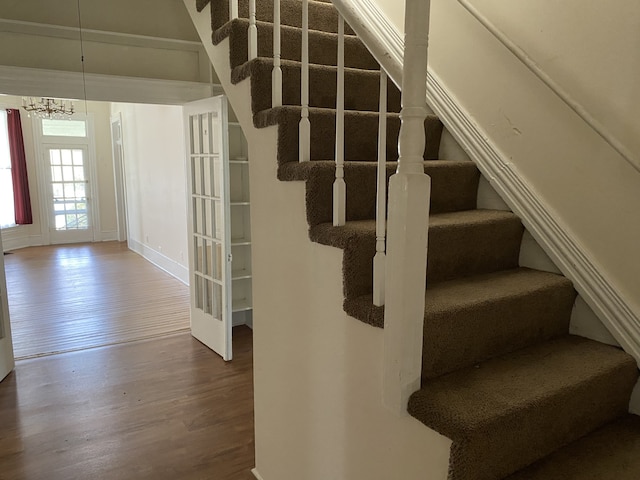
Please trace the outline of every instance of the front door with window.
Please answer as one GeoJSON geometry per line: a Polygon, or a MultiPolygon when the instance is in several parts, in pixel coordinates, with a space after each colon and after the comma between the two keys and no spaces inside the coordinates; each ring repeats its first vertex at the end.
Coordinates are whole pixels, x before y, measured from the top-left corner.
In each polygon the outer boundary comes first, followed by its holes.
{"type": "Polygon", "coordinates": [[[49,243],[53,244],[91,242],[95,240],[99,225],[97,200],[93,193],[97,190],[93,186],[93,164],[95,157],[95,146],[93,142],[93,130],[91,117],[77,114],[71,119],[41,119],[36,130],[41,162],[43,181],[41,185],[41,207],[43,211],[43,228],[48,234],[49,243]]]}
{"type": "Polygon", "coordinates": [[[44,145],[44,153],[46,164],[48,191],[48,206],[51,243],[89,242],[93,240],[93,226],[89,205],[91,198],[88,171],[86,163],[87,151],[86,147],[70,145],[65,146],[57,145],[44,145]]]}

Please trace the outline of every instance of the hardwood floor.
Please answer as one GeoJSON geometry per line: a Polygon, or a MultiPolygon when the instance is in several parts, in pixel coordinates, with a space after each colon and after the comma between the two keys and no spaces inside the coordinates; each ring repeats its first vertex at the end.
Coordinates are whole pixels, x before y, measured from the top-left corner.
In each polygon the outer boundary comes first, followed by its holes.
{"type": "Polygon", "coordinates": [[[124,480],[145,479],[164,480],[253,480],[250,470],[254,465],[252,361],[252,334],[246,326],[234,329],[234,361],[227,363],[186,333],[112,346],[19,361],[15,371],[0,384],[0,480],[84,480],[91,479],[124,480]]]}
{"type": "Polygon", "coordinates": [[[37,247],[18,250],[4,257],[15,357],[26,358],[101,346],[154,337],[189,328],[189,294],[188,287],[128,249],[125,243],[108,242],[103,243],[37,247]]]}

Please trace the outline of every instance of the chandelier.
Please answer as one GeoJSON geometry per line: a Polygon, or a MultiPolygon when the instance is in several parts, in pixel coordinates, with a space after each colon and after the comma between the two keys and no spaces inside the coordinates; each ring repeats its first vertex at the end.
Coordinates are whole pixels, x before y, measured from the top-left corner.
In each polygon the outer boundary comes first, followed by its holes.
{"type": "Polygon", "coordinates": [[[35,97],[22,98],[22,108],[27,111],[29,116],[34,115],[39,118],[50,119],[66,119],[75,113],[73,102],[70,100],[47,98],[43,97],[38,101],[35,97]]]}

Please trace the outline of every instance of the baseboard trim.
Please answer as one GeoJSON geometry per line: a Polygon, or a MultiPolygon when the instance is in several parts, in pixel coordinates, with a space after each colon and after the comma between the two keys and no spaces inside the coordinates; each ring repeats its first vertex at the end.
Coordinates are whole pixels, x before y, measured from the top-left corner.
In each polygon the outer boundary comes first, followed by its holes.
{"type": "MultiPolygon", "coordinates": [[[[565,275],[572,280],[576,289],[623,348],[640,363],[640,316],[603,273],[596,261],[580,248],[580,243],[570,234],[561,221],[551,214],[551,209],[540,201],[534,190],[529,186],[517,170],[492,144],[487,133],[470,120],[470,115],[459,106],[459,102],[445,87],[434,71],[430,70],[427,81],[428,92],[427,97],[428,104],[441,119],[451,134],[470,155],[481,171],[513,211],[519,215],[528,230],[565,275]]],[[[401,84],[404,44],[403,37],[371,0],[333,0],[334,4],[377,59],[397,84],[401,84]]]]}
{"type": "Polygon", "coordinates": [[[161,253],[133,239],[128,239],[128,245],[130,249],[139,254],[151,263],[163,270],[186,285],[189,283],[189,273],[188,269],[175,261],[167,257],[161,253]]]}
{"type": "Polygon", "coordinates": [[[256,468],[255,468],[251,470],[251,472],[257,480],[264,480],[258,472],[256,468]]]}
{"type": "Polygon", "coordinates": [[[640,364],[640,319],[610,281],[601,273],[603,269],[579,247],[579,243],[551,213],[549,208],[539,198],[518,172],[514,165],[507,161],[492,144],[487,135],[480,127],[470,120],[470,116],[460,108],[455,98],[443,85],[435,73],[430,72],[428,79],[428,102],[455,138],[468,153],[484,175],[509,206],[522,220],[525,226],[566,277],[572,280],[576,289],[590,307],[594,310],[605,326],[626,351],[640,364]]]}
{"type": "Polygon", "coordinates": [[[101,231],[101,241],[104,242],[113,241],[117,241],[118,239],[118,231],[116,230],[112,230],[110,231],[101,231]]]}

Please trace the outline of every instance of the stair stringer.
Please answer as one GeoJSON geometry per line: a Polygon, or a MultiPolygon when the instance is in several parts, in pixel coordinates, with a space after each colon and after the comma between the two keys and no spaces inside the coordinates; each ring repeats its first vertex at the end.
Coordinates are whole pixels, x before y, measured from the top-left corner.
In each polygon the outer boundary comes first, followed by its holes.
{"type": "MultiPolygon", "coordinates": [[[[513,164],[492,143],[489,135],[481,127],[471,120],[472,116],[460,106],[455,97],[444,85],[435,72],[430,69],[427,81],[427,102],[429,106],[472,160],[513,212],[520,217],[525,227],[566,277],[572,281],[580,296],[596,314],[604,326],[626,352],[633,356],[640,366],[640,316],[633,298],[624,295],[602,271],[606,271],[581,246],[579,240],[569,233],[570,229],[540,198],[513,164]]],[[[334,4],[375,57],[382,65],[396,84],[401,84],[404,43],[402,35],[378,8],[373,0],[333,0],[334,4]]]]}
{"type": "Polygon", "coordinates": [[[249,175],[252,204],[251,219],[254,322],[254,373],[256,477],[266,480],[324,480],[329,478],[347,480],[400,478],[404,480],[447,479],[451,441],[408,415],[397,416],[382,405],[383,330],[370,326],[350,317],[343,311],[342,251],[309,241],[305,204],[305,183],[277,181],[277,127],[258,129],[253,126],[250,104],[250,81],[246,80],[236,85],[230,84],[229,39],[214,47],[210,40],[210,5],[198,14],[193,0],[185,0],[185,4],[200,35],[217,74],[242,127],[249,146],[249,175]]]}

